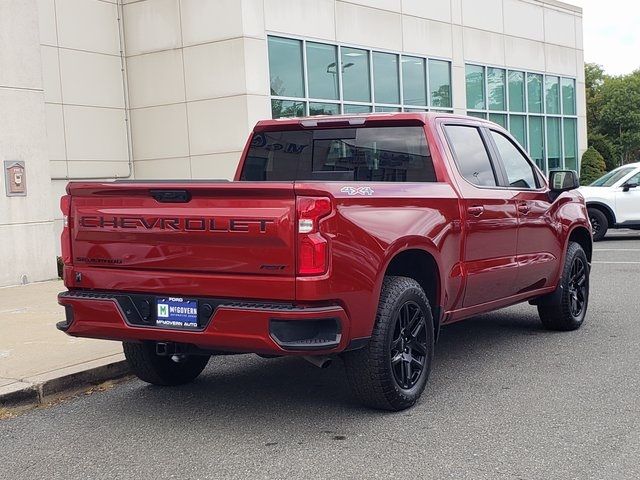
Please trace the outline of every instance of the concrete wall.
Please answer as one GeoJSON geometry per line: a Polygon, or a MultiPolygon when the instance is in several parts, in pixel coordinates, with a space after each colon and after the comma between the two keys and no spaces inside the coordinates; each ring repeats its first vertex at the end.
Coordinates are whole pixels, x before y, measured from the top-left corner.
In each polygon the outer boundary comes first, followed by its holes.
{"type": "MultiPolygon", "coordinates": [[[[129,173],[129,153],[126,102],[123,72],[123,61],[121,57],[120,8],[115,0],[37,0],[38,10],[48,146],[52,180],[52,213],[54,217],[56,235],[62,230],[62,219],[57,200],[63,194],[67,179],[128,177],[129,173]]],[[[56,248],[59,254],[59,245],[56,241],[56,248]]]]}
{"type": "Polygon", "coordinates": [[[5,160],[25,161],[27,184],[27,197],[6,197],[5,192],[4,166],[0,180],[0,242],[2,246],[2,257],[0,272],[0,286],[52,278],[56,276],[53,223],[50,205],[51,198],[50,173],[46,141],[45,108],[40,57],[38,15],[35,0],[1,0],[0,5],[0,163],[5,160]]]}
{"type": "Polygon", "coordinates": [[[262,0],[153,0],[125,1],[123,12],[135,173],[136,178],[231,178],[250,129],[257,120],[270,116],[268,98],[268,71],[263,21],[262,0]]]}

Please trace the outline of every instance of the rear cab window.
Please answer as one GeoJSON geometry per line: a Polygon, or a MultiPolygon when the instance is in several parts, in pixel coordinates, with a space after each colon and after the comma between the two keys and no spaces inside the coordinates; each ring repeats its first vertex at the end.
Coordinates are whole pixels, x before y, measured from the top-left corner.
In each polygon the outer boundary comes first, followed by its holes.
{"type": "Polygon", "coordinates": [[[244,181],[340,181],[377,182],[437,182],[429,147],[422,126],[399,126],[394,127],[356,127],[255,132],[252,138],[240,179],[244,181]]]}
{"type": "Polygon", "coordinates": [[[496,173],[491,162],[487,148],[481,135],[479,127],[471,125],[450,125],[444,125],[444,129],[457,166],[460,173],[466,180],[474,185],[482,187],[495,187],[498,185],[496,173]]]}

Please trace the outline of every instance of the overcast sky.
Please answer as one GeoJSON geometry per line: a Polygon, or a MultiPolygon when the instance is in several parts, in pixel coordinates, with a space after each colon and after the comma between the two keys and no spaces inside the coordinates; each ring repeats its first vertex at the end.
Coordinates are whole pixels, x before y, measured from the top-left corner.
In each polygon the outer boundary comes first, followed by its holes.
{"type": "Polygon", "coordinates": [[[640,0],[564,0],[569,3],[583,7],[583,20],[585,61],[597,63],[604,66],[606,73],[614,75],[625,74],[640,68],[640,0]]]}

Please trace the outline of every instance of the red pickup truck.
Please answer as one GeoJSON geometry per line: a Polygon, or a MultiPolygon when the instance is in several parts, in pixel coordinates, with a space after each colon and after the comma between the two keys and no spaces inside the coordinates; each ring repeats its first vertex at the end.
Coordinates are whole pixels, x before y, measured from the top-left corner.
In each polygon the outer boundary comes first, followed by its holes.
{"type": "Polygon", "coordinates": [[[61,202],[65,220],[62,243],[66,291],[58,296],[67,318],[56,326],[69,335],[122,341],[133,372],[147,383],[170,386],[194,380],[214,354],[253,352],[263,356],[298,355],[321,367],[340,353],[355,394],[368,407],[398,411],[414,404],[425,388],[441,326],[524,301],[536,305],[545,328],[573,331],[583,323],[588,302],[592,236],[587,212],[574,171],[554,171],[548,182],[513,138],[496,124],[474,118],[432,113],[400,113],[259,121],[244,150],[234,181],[120,181],[104,183],[71,182],[61,202]]]}

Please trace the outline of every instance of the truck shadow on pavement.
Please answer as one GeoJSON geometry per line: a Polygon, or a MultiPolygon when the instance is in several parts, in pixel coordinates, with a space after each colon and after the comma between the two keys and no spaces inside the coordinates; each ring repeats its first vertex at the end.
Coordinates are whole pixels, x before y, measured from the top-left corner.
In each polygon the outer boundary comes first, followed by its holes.
{"type": "MultiPolygon", "coordinates": [[[[233,430],[250,419],[257,428],[276,428],[285,421],[289,427],[299,424],[302,429],[311,422],[320,426],[345,421],[364,421],[388,414],[362,408],[352,397],[341,360],[337,358],[328,369],[319,369],[298,358],[263,359],[253,355],[213,357],[204,373],[192,384],[179,387],[167,388],[150,386],[136,380],[124,395],[118,396],[111,401],[123,401],[122,405],[110,405],[113,409],[119,411],[135,424],[145,420],[166,423],[166,429],[179,425],[233,430]]],[[[436,354],[430,381],[420,403],[411,412],[444,408],[440,403],[451,396],[450,388],[457,390],[468,388],[471,382],[482,382],[482,369],[488,375],[496,365],[518,362],[517,358],[536,351],[536,343],[556,334],[543,331],[534,309],[530,306],[531,312],[505,310],[478,317],[444,328],[436,348],[436,354]]]]}

